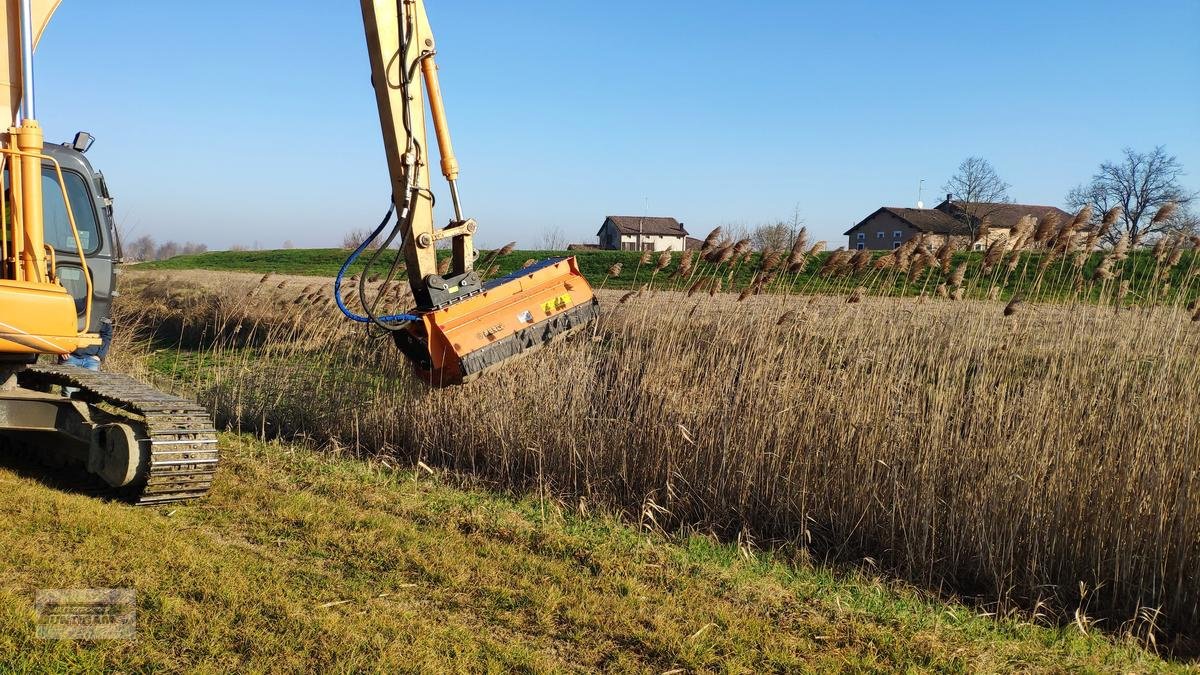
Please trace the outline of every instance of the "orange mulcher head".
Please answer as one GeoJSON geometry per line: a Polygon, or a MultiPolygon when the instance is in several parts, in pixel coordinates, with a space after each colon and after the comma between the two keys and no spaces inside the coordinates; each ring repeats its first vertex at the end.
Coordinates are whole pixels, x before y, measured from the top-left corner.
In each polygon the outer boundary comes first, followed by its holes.
{"type": "Polygon", "coordinates": [[[588,283],[579,271],[576,258],[546,259],[512,274],[485,283],[481,292],[463,298],[448,306],[419,314],[421,320],[394,334],[397,345],[413,362],[417,375],[433,386],[448,386],[466,383],[491,370],[583,327],[598,317],[598,303],[588,283]]]}

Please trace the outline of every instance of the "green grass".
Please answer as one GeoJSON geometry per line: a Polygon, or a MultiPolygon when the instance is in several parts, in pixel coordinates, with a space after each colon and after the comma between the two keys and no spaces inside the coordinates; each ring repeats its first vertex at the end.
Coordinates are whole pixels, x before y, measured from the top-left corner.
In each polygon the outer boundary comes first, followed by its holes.
{"type": "MultiPolygon", "coordinates": [[[[335,276],[348,255],[348,251],[341,249],[292,249],[261,251],[222,251],[177,257],[166,260],[139,264],[138,270],[180,270],[195,269],[303,275],[330,277],[335,276]]],[[[607,286],[611,288],[622,288],[649,281],[654,264],[637,269],[641,253],[624,251],[589,251],[575,252],[553,251],[515,251],[492,261],[500,268],[500,275],[519,270],[527,260],[575,255],[579,261],[581,271],[594,285],[604,283],[609,268],[615,263],[622,263],[625,269],[620,279],[608,279],[607,286]]],[[[384,273],[395,257],[395,251],[390,250],[382,254],[377,265],[380,273],[384,273]]],[[[361,273],[365,263],[361,260],[350,268],[352,273],[361,273]]],[[[489,258],[489,252],[482,252],[480,258],[480,265],[489,258]]],[[[750,278],[748,265],[745,270],[746,280],[750,278]]],[[[446,257],[448,252],[439,252],[440,257],[446,257]]],[[[675,254],[676,263],[680,254],[675,254]]]]}
{"type": "Polygon", "coordinates": [[[902,585],[854,572],[841,573],[781,554],[754,553],[698,535],[668,539],[639,531],[609,517],[530,498],[509,498],[459,484],[447,476],[401,470],[226,434],[222,469],[209,499],[189,505],[136,509],[50,488],[9,467],[0,468],[0,505],[6,520],[0,531],[0,671],[315,671],[496,672],[721,670],[735,672],[825,670],[961,672],[1026,670],[1149,671],[1177,669],[1133,645],[1090,633],[987,618],[965,606],[937,601],[902,585]],[[94,643],[38,640],[32,598],[36,588],[136,588],[138,640],[94,643]]]}
{"type": "MultiPolygon", "coordinates": [[[[138,270],[207,270],[304,275],[328,277],[336,275],[348,252],[341,249],[293,249],[264,251],[210,252],[137,265],[138,270]]],[[[639,266],[640,253],[629,251],[586,251],[572,252],[531,250],[514,252],[493,261],[503,275],[518,270],[529,260],[576,255],[582,273],[594,286],[615,289],[639,288],[652,281],[657,287],[674,288],[687,285],[671,277],[682,254],[674,254],[671,266],[654,276],[654,263],[639,266]],[[608,271],[614,263],[621,263],[624,269],[618,278],[609,278],[608,271]]],[[[1001,293],[1000,298],[1009,299],[1015,288],[1043,300],[1059,300],[1073,297],[1075,272],[1069,261],[1058,260],[1046,270],[1042,283],[1032,292],[1039,275],[1038,266],[1042,253],[1025,254],[1027,262],[1020,265],[1001,293]]],[[[811,262],[804,273],[787,276],[793,287],[807,291],[845,293],[861,282],[843,277],[827,279],[817,275],[821,262],[811,262]]],[[[1122,278],[1130,281],[1135,293],[1128,301],[1135,304],[1149,300],[1135,291],[1150,287],[1157,268],[1149,250],[1132,252],[1122,278]]],[[[872,290],[912,296],[933,291],[945,279],[940,271],[930,270],[912,280],[887,274],[887,281],[872,290]]],[[[953,265],[968,263],[968,297],[984,297],[991,283],[976,280],[982,263],[982,253],[955,254],[953,265]]],[[[723,268],[724,289],[739,291],[750,283],[759,265],[757,253],[747,262],[730,269],[723,268]]],[[[1156,300],[1171,301],[1178,289],[1187,285],[1187,276],[1198,262],[1193,251],[1185,251],[1182,261],[1170,277],[1174,291],[1156,300]]],[[[1090,279],[1101,258],[1098,252],[1088,260],[1083,269],[1085,278],[1090,279]]],[[[395,251],[383,253],[376,269],[383,274],[394,258],[395,251]]],[[[1099,286],[1090,290],[1091,300],[1099,299],[1099,286]]],[[[364,265],[361,261],[351,268],[353,273],[361,273],[364,265]]],[[[699,269],[708,271],[708,263],[699,263],[699,269]]],[[[1196,289],[1191,288],[1188,301],[1196,295],[1196,289]]],[[[486,252],[481,255],[481,263],[490,257],[486,252]]]]}

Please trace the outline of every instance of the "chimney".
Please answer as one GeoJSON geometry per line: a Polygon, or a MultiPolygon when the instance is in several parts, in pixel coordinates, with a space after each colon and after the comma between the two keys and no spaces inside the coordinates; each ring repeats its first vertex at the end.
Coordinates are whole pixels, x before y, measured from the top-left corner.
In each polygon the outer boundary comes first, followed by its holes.
{"type": "Polygon", "coordinates": [[[953,200],[953,194],[949,193],[947,193],[946,197],[946,201],[948,202],[952,202],[953,200]]]}

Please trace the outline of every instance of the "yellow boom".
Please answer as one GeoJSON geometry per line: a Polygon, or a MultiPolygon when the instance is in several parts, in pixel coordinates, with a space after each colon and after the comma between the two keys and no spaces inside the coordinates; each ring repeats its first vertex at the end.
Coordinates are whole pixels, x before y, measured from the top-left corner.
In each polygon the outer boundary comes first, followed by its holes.
{"type": "MultiPolygon", "coordinates": [[[[59,4],[59,0],[7,0],[0,15],[8,46],[0,55],[0,86],[7,90],[10,114],[6,131],[0,139],[0,165],[9,175],[9,188],[0,198],[0,312],[0,354],[36,355],[46,353],[69,353],[80,347],[98,343],[97,336],[80,332],[74,300],[56,278],[53,262],[54,251],[45,244],[43,212],[43,161],[58,166],[44,154],[44,137],[36,118],[32,56],[37,42],[59,4]]],[[[84,274],[89,290],[83,327],[89,326],[91,278],[84,264],[84,274]]],[[[83,251],[68,202],[67,210],[78,251],[83,251]]],[[[58,182],[66,200],[61,174],[58,170],[58,182]]]]}

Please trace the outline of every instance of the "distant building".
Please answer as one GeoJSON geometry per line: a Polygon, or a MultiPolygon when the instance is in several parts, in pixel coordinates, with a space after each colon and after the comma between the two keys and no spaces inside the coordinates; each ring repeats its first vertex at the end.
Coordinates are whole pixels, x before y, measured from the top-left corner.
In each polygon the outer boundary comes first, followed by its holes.
{"type": "Polygon", "coordinates": [[[597,234],[600,248],[611,250],[656,251],[685,251],[687,244],[688,234],[683,225],[674,218],[667,217],[629,216],[608,216],[597,234]]]}
{"type": "Polygon", "coordinates": [[[998,239],[1007,239],[1018,221],[1027,214],[1040,219],[1051,213],[1055,213],[1064,225],[1074,216],[1056,207],[1016,204],[969,203],[954,202],[948,194],[947,199],[933,209],[889,207],[880,208],[846,232],[849,250],[892,250],[918,235],[925,234],[929,245],[936,247],[942,245],[948,239],[953,240],[960,249],[984,250],[998,239]],[[982,222],[973,236],[967,217],[967,212],[982,216],[982,222]]]}

